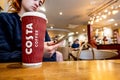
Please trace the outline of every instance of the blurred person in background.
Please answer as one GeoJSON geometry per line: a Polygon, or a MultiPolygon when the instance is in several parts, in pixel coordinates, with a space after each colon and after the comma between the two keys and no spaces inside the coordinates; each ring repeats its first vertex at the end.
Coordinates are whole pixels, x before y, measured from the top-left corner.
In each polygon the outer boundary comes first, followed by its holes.
{"type": "Polygon", "coordinates": [[[72,48],[75,50],[78,50],[80,46],[79,41],[79,39],[76,39],[73,43],[71,47],[72,48]]]}

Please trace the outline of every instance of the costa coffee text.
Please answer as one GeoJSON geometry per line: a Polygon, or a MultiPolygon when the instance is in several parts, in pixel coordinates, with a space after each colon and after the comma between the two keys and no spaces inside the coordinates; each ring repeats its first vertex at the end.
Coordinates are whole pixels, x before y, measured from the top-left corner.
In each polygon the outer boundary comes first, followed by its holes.
{"type": "Polygon", "coordinates": [[[33,42],[32,43],[33,39],[35,42],[34,43],[35,45],[33,46],[38,47],[38,30],[33,31],[33,23],[29,23],[31,24],[27,24],[26,27],[26,41],[25,46],[26,44],[26,49],[25,50],[26,54],[31,54],[33,49],[32,50],[33,42]],[[33,32],[35,32],[34,35],[35,36],[31,35],[34,33],[33,32]]]}

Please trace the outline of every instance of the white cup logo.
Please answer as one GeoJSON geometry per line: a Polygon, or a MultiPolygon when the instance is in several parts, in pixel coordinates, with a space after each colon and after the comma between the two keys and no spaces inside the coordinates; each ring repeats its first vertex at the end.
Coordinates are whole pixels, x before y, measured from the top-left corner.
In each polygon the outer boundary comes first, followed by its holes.
{"type": "Polygon", "coordinates": [[[35,47],[38,47],[38,43],[39,43],[38,36],[40,35],[38,34],[38,30],[35,30],[35,34],[34,37],[32,35],[29,35],[29,34],[32,34],[33,33],[33,23],[31,23],[26,25],[26,42],[25,45],[26,45],[26,49],[25,49],[26,54],[31,54],[32,53],[32,46],[33,46],[32,40],[35,38],[35,42],[34,43],[36,44],[34,45],[35,47]],[[28,35],[29,35],[29,36],[28,35]]]}
{"type": "Polygon", "coordinates": [[[34,36],[27,36],[29,34],[33,33],[33,23],[28,24],[26,26],[26,49],[25,50],[26,54],[31,54],[32,52],[32,47],[33,45],[31,40],[35,39],[32,37],[34,36]]]}

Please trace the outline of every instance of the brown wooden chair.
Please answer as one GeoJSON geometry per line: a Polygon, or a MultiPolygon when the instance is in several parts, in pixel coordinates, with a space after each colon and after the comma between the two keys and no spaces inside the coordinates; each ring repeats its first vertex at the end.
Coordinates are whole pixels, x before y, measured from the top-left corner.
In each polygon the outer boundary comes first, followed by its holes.
{"type": "Polygon", "coordinates": [[[81,60],[80,55],[81,57],[81,52],[86,45],[87,47],[88,45],[89,49],[92,49],[90,50],[86,49],[91,53],[92,53],[92,58],[94,61],[95,57],[93,47],[89,44],[88,43],[84,43],[83,45],[79,47],[79,48],[76,52],[70,51],[69,50],[68,59],[71,60],[70,58],[71,58],[76,61],[79,60],[81,60]],[[77,56],[74,55],[75,53],[76,55],[77,56]]]}

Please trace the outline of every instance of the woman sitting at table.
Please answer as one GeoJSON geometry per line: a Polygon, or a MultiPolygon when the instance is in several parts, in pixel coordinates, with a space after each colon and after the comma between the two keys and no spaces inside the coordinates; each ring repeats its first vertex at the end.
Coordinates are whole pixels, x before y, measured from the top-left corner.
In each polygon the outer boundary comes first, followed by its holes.
{"type": "MultiPolygon", "coordinates": [[[[9,4],[10,4],[9,9],[9,11],[12,13],[0,13],[0,62],[16,62],[21,61],[21,47],[22,49],[21,40],[22,40],[21,37],[21,32],[22,34],[21,27],[21,20],[20,20],[22,15],[24,14],[22,13],[29,12],[33,12],[37,11],[37,8],[43,4],[45,0],[8,0],[9,4]]],[[[50,54],[50,57],[49,58],[43,57],[43,61],[61,61],[63,60],[62,56],[63,55],[59,52],[55,50],[62,44],[60,43],[53,45],[47,45],[49,44],[53,44],[52,40],[51,42],[49,36],[47,32],[46,30],[46,32],[44,46],[44,53],[50,54]]]]}

